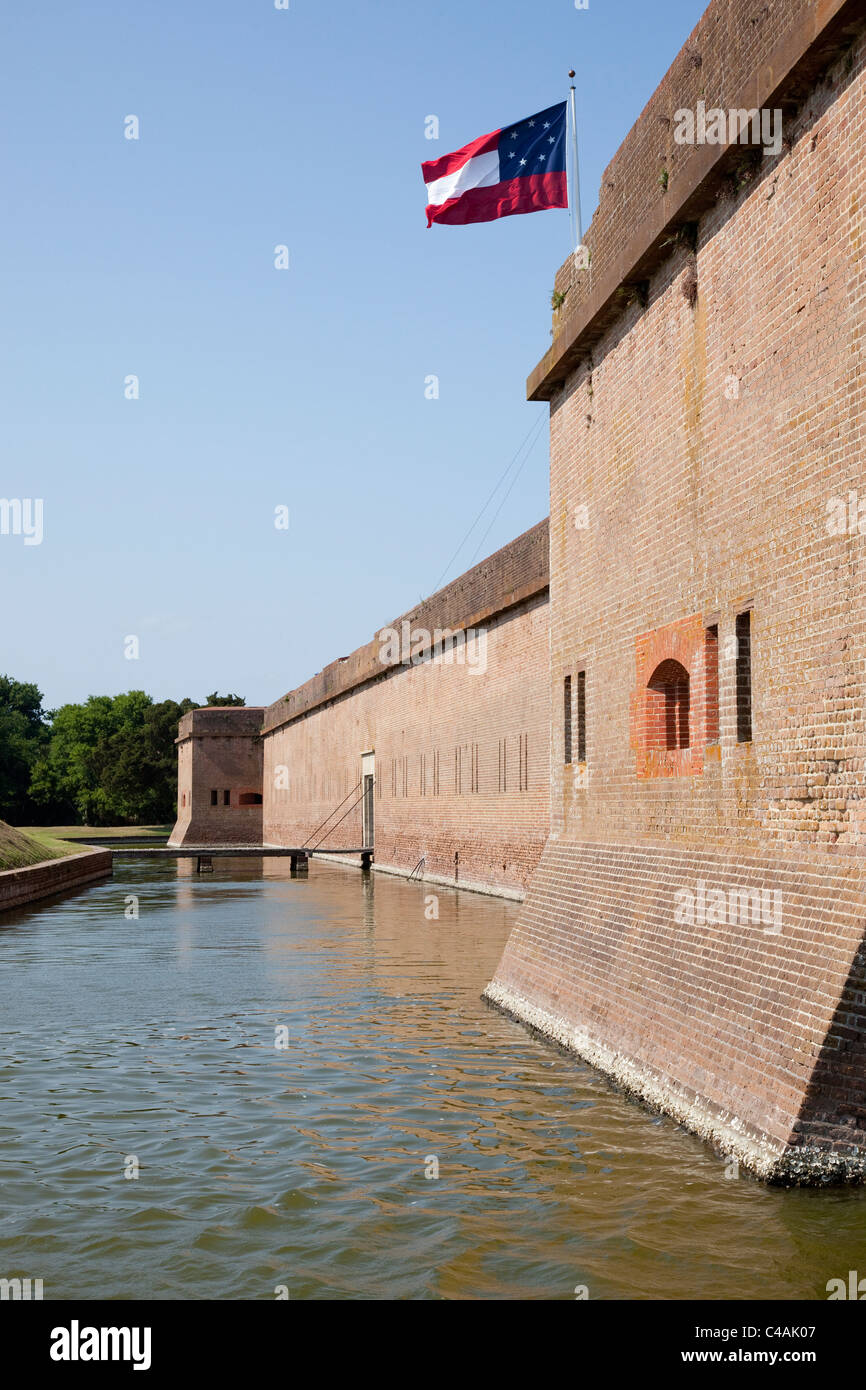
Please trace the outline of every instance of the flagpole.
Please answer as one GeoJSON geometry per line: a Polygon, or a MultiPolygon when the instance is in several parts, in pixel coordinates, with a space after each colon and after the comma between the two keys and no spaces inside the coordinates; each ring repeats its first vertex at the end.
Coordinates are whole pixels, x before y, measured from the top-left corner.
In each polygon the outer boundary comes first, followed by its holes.
{"type": "Polygon", "coordinates": [[[582,243],[582,234],[579,177],[579,161],[577,135],[575,85],[574,86],[575,70],[571,69],[568,74],[571,81],[569,102],[571,135],[571,156],[569,162],[571,189],[572,247],[573,254],[580,264],[585,268],[587,252],[582,243]]]}

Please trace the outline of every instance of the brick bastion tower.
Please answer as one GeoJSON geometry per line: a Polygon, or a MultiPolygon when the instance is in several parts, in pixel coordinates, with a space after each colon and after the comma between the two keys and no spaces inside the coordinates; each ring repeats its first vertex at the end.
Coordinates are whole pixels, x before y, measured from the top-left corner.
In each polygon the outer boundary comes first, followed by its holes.
{"type": "Polygon", "coordinates": [[[212,706],[191,711],[180,719],[178,731],[178,818],[168,842],[170,846],[231,844],[236,845],[259,845],[262,841],[262,752],[261,729],[264,707],[224,707],[212,706]]]}
{"type": "Polygon", "coordinates": [[[529,399],[551,403],[550,591],[551,835],[487,997],[563,1044],[767,1179],[786,1182],[863,1178],[866,1168],[866,498],[863,347],[866,310],[866,114],[864,5],[835,0],[713,0],[608,168],[589,234],[590,262],[570,260],[557,275],[554,341],[529,379],[529,399]],[[712,144],[706,133],[735,112],[765,114],[758,143],[712,144]]]}

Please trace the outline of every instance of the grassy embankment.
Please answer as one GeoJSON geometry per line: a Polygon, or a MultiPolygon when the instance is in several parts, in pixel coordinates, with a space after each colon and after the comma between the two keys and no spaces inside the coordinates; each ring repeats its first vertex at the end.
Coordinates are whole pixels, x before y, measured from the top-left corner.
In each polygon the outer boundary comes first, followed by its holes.
{"type": "Polygon", "coordinates": [[[71,843],[55,838],[53,834],[41,828],[25,832],[0,822],[0,870],[14,869],[82,852],[87,843],[71,843]]]}
{"type": "Polygon", "coordinates": [[[130,838],[154,841],[155,845],[168,839],[174,824],[161,825],[107,827],[77,826],[22,827],[20,832],[33,837],[46,836],[64,840],[82,841],[86,844],[105,839],[121,839],[130,838]]]}
{"type": "Polygon", "coordinates": [[[35,827],[14,828],[0,821],[0,871],[21,867],[83,852],[90,842],[89,837],[100,839],[108,837],[146,839],[153,839],[155,843],[164,842],[171,830],[172,826],[118,827],[99,828],[78,826],[35,827]]]}

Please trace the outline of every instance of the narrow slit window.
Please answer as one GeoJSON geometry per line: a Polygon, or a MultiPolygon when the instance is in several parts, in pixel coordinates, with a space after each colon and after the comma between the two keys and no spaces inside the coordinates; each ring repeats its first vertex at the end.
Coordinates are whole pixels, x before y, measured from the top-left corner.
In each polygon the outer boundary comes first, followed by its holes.
{"type": "Polygon", "coordinates": [[[218,805],[218,791],[214,788],[211,792],[211,805],[214,806],[218,805]]]}
{"type": "Polygon", "coordinates": [[[707,627],[705,634],[705,684],[706,712],[705,723],[706,745],[713,745],[719,743],[719,668],[718,625],[714,624],[707,627]]]}
{"type": "Polygon", "coordinates": [[[230,806],[230,790],[227,789],[223,791],[223,806],[230,806]]]}
{"type": "Polygon", "coordinates": [[[586,672],[582,670],[577,673],[577,759],[579,763],[585,763],[587,758],[586,749],[586,672]]]}
{"type": "Polygon", "coordinates": [[[736,697],[737,719],[737,742],[742,743],[752,742],[752,689],[751,666],[751,614],[748,610],[736,616],[736,697]]]}
{"type": "Polygon", "coordinates": [[[572,677],[569,675],[564,678],[564,761],[567,766],[572,763],[572,677]]]}

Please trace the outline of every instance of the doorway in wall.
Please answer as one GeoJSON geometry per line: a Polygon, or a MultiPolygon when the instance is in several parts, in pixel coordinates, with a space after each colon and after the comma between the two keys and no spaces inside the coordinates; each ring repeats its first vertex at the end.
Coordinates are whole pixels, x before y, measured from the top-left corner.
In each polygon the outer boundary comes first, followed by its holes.
{"type": "Polygon", "coordinates": [[[375,779],[374,752],[369,752],[362,755],[362,818],[363,848],[370,849],[374,847],[374,791],[375,779]]]}

